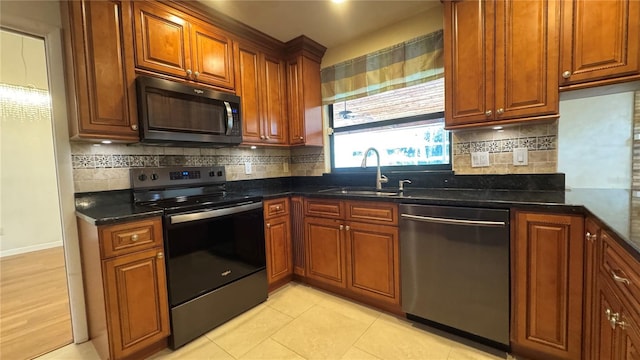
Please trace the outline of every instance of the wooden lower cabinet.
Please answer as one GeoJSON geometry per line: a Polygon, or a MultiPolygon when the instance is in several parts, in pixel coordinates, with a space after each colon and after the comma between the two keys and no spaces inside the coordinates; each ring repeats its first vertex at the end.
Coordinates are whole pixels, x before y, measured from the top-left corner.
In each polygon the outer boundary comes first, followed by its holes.
{"type": "Polygon", "coordinates": [[[346,289],[345,243],[344,238],[344,227],[343,223],[337,220],[320,218],[305,218],[304,224],[305,228],[306,260],[306,277],[330,285],[346,289]]]}
{"type": "Polygon", "coordinates": [[[90,338],[99,356],[103,359],[127,359],[144,358],[167,346],[167,339],[170,334],[168,298],[162,234],[162,221],[159,217],[109,225],[97,226],[78,217],[78,225],[82,263],[82,271],[85,284],[85,301],[90,338]]]}
{"type": "Polygon", "coordinates": [[[267,275],[269,286],[284,279],[289,280],[293,273],[292,261],[291,234],[291,224],[289,215],[285,215],[269,219],[265,224],[265,228],[266,251],[267,257],[266,261],[267,265],[267,275]]]}
{"type": "Polygon", "coordinates": [[[167,294],[165,269],[162,249],[154,248],[148,250],[107,260],[103,264],[103,271],[105,282],[107,311],[111,325],[111,335],[114,358],[124,358],[134,354],[139,349],[165,339],[169,334],[169,327],[167,294]]]}
{"type": "Polygon", "coordinates": [[[347,285],[350,290],[368,297],[395,304],[399,304],[399,245],[398,236],[398,227],[350,222],[346,227],[346,254],[348,254],[347,263],[347,285]]]}
{"type": "Polygon", "coordinates": [[[512,316],[511,339],[514,354],[537,359],[582,359],[583,296],[583,278],[584,220],[583,216],[541,213],[533,213],[516,211],[511,250],[512,276],[512,316]]]}

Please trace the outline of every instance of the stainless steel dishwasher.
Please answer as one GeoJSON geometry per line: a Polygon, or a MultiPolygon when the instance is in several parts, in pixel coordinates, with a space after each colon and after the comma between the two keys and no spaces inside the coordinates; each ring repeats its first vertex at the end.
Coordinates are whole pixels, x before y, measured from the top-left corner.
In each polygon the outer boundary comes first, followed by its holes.
{"type": "Polygon", "coordinates": [[[509,346],[509,316],[510,312],[509,293],[509,210],[400,204],[400,240],[402,295],[402,308],[409,318],[431,322],[488,340],[490,344],[502,348],[509,346]]]}

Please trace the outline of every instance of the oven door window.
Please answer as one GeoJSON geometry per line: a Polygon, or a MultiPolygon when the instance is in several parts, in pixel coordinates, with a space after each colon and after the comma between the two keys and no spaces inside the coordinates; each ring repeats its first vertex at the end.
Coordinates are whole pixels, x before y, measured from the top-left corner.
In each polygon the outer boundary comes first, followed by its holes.
{"type": "Polygon", "coordinates": [[[227,119],[224,103],[217,100],[205,98],[153,88],[147,88],[146,96],[149,126],[150,130],[166,130],[190,132],[199,132],[204,134],[225,135],[227,119]]]}
{"type": "Polygon", "coordinates": [[[171,306],[175,306],[243,277],[266,268],[263,214],[261,209],[231,215],[167,226],[166,242],[169,289],[171,306]]]}

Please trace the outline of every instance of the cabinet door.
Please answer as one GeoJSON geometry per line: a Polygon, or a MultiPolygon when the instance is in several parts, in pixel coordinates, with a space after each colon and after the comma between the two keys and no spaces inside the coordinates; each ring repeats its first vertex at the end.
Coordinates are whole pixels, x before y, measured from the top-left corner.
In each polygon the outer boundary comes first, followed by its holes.
{"type": "Polygon", "coordinates": [[[622,331],[621,358],[625,360],[636,360],[640,359],[640,328],[631,316],[624,316],[628,314],[623,311],[623,320],[625,321],[625,325],[622,331]]]}
{"type": "Polygon", "coordinates": [[[134,18],[136,53],[136,66],[145,69],[187,78],[192,71],[191,64],[189,43],[190,39],[189,25],[183,14],[161,4],[139,1],[134,1],[134,18]]]}
{"type": "MultiPolygon", "coordinates": [[[[598,252],[600,240],[600,227],[590,218],[585,219],[585,242],[584,257],[585,261],[584,268],[584,325],[584,339],[596,339],[598,332],[594,325],[595,320],[599,315],[599,309],[597,303],[598,290],[596,281],[599,267],[598,262],[598,252]]],[[[591,359],[598,360],[596,356],[595,345],[596,341],[584,341],[584,358],[587,360],[591,359]]]]}
{"type": "Polygon", "coordinates": [[[209,25],[198,22],[190,22],[191,34],[191,43],[193,66],[193,79],[199,82],[205,83],[230,89],[234,89],[234,79],[232,55],[233,49],[231,40],[221,31],[209,25]]]}
{"type": "Polygon", "coordinates": [[[592,82],[591,86],[600,85],[611,82],[601,82],[600,80],[640,75],[640,2],[636,0],[567,0],[562,2],[562,25],[560,81],[560,86],[592,82]]]}
{"type": "Polygon", "coordinates": [[[320,63],[301,55],[287,62],[287,75],[289,110],[289,144],[294,145],[323,146],[323,126],[321,113],[322,101],[321,92],[320,63]]]}
{"type": "Polygon", "coordinates": [[[109,325],[109,337],[112,343],[113,358],[121,358],[130,355],[156,342],[169,335],[168,304],[166,282],[166,276],[162,248],[156,248],[119,257],[103,262],[103,273],[105,284],[106,308],[109,325]]]}
{"type": "Polygon", "coordinates": [[[498,1],[496,8],[496,27],[495,38],[496,44],[495,67],[495,120],[500,120],[551,115],[557,115],[559,110],[558,85],[557,73],[558,67],[559,0],[527,1],[512,0],[510,1],[498,1]]]}
{"type": "Polygon", "coordinates": [[[288,216],[281,216],[267,220],[265,224],[266,250],[267,257],[266,262],[268,281],[269,285],[286,278],[293,274],[292,263],[291,236],[291,224],[288,216]]]}
{"type": "Polygon", "coordinates": [[[461,1],[444,1],[445,91],[445,124],[449,126],[487,121],[493,119],[494,97],[494,23],[495,1],[465,0],[461,1]]]}
{"type": "Polygon", "coordinates": [[[346,232],[347,246],[346,252],[347,256],[347,285],[350,290],[371,298],[399,305],[400,282],[399,277],[399,256],[398,231],[397,227],[350,222],[345,228],[346,232]]]}
{"type": "Polygon", "coordinates": [[[262,87],[263,91],[262,111],[264,122],[264,135],[267,143],[276,144],[287,144],[288,138],[287,114],[285,80],[286,78],[284,62],[276,57],[263,54],[261,61],[264,82],[262,87]]]}
{"type": "Polygon", "coordinates": [[[257,49],[235,42],[235,54],[236,62],[235,67],[237,83],[236,86],[236,93],[241,99],[242,127],[243,143],[261,143],[262,128],[260,108],[260,104],[259,61],[259,54],[257,49]]]}
{"type": "Polygon", "coordinates": [[[70,1],[62,3],[62,14],[66,21],[66,55],[68,84],[70,88],[69,100],[71,137],[82,139],[107,139],[134,142],[138,140],[136,98],[133,65],[132,38],[130,25],[131,9],[128,2],[112,1],[70,1]]]}
{"type": "Polygon", "coordinates": [[[595,308],[598,310],[593,319],[593,325],[594,333],[592,338],[594,351],[593,359],[616,359],[616,354],[619,343],[620,335],[616,328],[611,325],[610,320],[610,314],[621,312],[621,306],[619,301],[611,289],[607,284],[607,280],[601,276],[598,279],[598,287],[595,308]]]}
{"type": "Polygon", "coordinates": [[[345,288],[346,286],[345,261],[344,226],[341,221],[328,219],[316,218],[305,218],[305,244],[307,249],[306,254],[306,269],[307,277],[334,286],[345,288]]]}
{"type": "Polygon", "coordinates": [[[582,343],[582,320],[584,225],[583,217],[577,216],[517,212],[512,248],[512,344],[515,353],[535,357],[545,356],[566,359],[580,359],[582,343]]]}

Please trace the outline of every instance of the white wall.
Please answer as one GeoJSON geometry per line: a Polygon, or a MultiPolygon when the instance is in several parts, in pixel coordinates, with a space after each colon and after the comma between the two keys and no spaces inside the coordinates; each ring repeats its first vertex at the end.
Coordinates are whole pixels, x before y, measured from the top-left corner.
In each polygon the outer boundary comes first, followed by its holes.
{"type": "Polygon", "coordinates": [[[576,91],[562,94],[560,104],[560,118],[558,128],[558,172],[565,173],[567,188],[606,188],[629,189],[631,185],[632,141],[632,132],[634,101],[633,89],[640,89],[638,82],[621,85],[576,91]]]}
{"type": "MultiPolygon", "coordinates": [[[[35,95],[26,102],[2,100],[3,109],[0,124],[0,226],[2,233],[0,240],[0,257],[62,245],[62,234],[57,182],[50,106],[36,105],[27,103],[34,100],[35,95]],[[46,107],[44,112],[35,112],[38,107],[46,107]],[[23,111],[10,111],[12,106],[23,111]]],[[[31,86],[42,89],[48,89],[45,49],[44,40],[5,31],[0,31],[0,47],[2,54],[0,66],[0,83],[22,86],[31,86]]]]}

